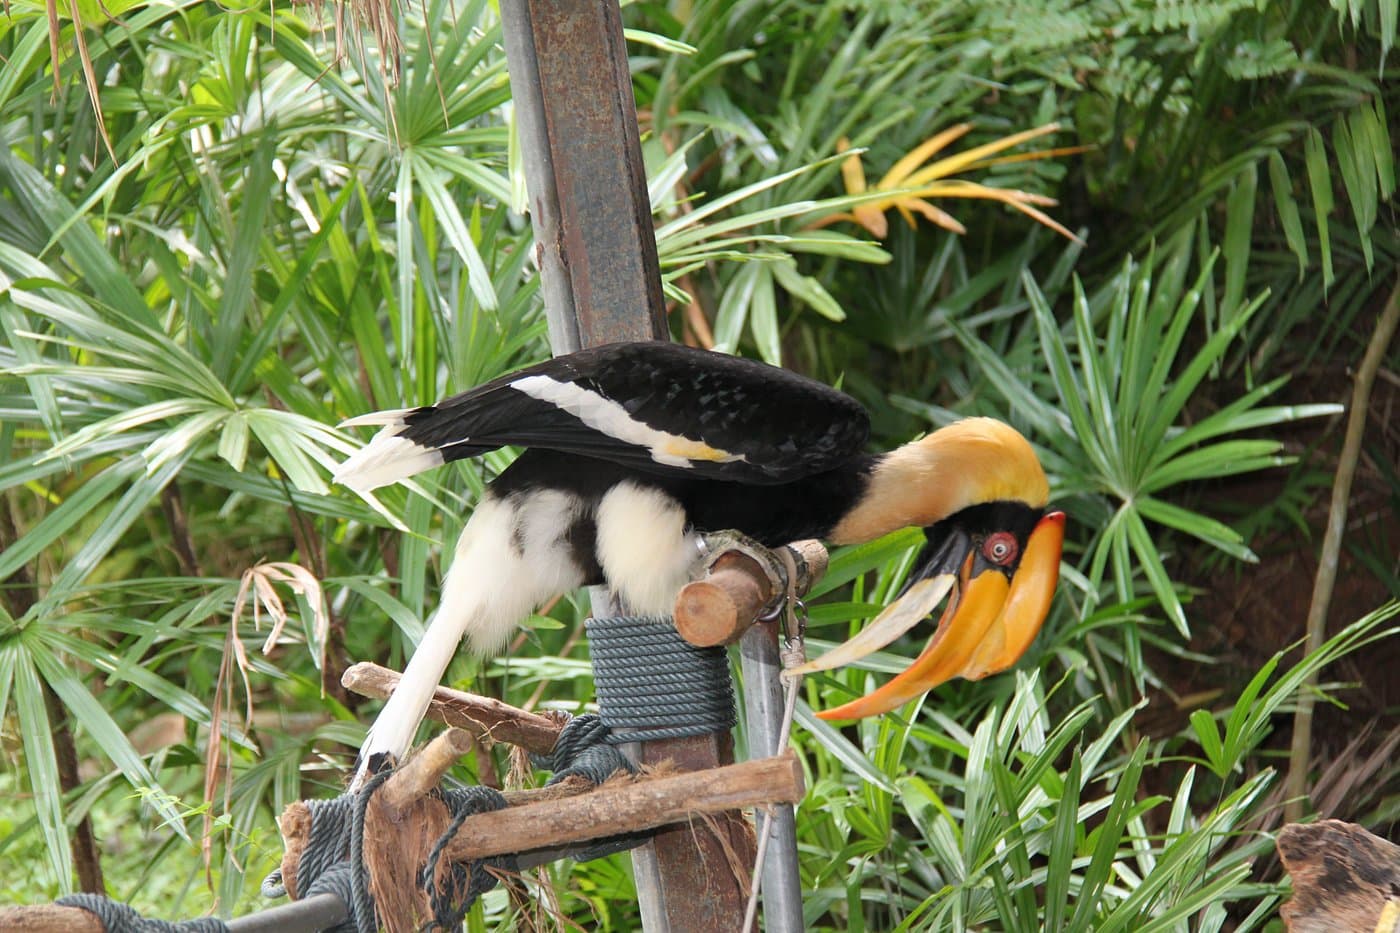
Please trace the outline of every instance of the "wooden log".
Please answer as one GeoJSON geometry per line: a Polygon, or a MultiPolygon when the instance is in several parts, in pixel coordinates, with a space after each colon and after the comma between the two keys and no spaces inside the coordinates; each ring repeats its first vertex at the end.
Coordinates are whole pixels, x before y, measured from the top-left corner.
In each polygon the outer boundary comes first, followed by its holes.
{"type": "MultiPolygon", "coordinates": [[[[311,825],[310,810],[305,801],[295,801],[286,807],[279,821],[283,839],[284,855],[281,865],[283,881],[290,897],[295,900],[298,896],[298,870],[303,853],[309,839],[311,825]]],[[[558,783],[538,788],[502,792],[508,807],[517,807],[547,801],[559,801],[585,794],[594,789],[594,785],[584,777],[574,775],[558,783]]],[[[396,821],[401,822],[406,808],[402,801],[395,801],[392,810],[397,814],[396,821]]],[[[394,782],[392,778],[385,786],[384,792],[388,791],[394,782]]],[[[544,862],[533,862],[528,868],[544,862]]],[[[565,857],[563,852],[554,858],[565,857]]],[[[0,933],[6,929],[0,924],[0,933]]]]}
{"type": "MultiPolygon", "coordinates": [[[[446,830],[452,817],[445,803],[436,796],[417,796],[405,801],[395,811],[382,793],[376,793],[368,801],[365,812],[363,851],[369,882],[369,890],[374,899],[379,922],[390,933],[410,933],[421,928],[433,916],[427,893],[420,886],[420,874],[434,845],[446,830]]],[[[436,876],[437,884],[446,883],[450,866],[442,864],[436,876]]]]}
{"type": "MultiPolygon", "coordinates": [[[[348,918],[347,906],[334,894],[317,894],[306,900],[283,904],[230,920],[227,924],[230,933],[310,933],[334,927],[348,918]]],[[[109,933],[97,916],[81,908],[48,904],[0,908],[0,933],[109,933]]]]}
{"type": "Polygon", "coordinates": [[[1335,820],[1326,820],[1310,824],[1289,824],[1280,832],[1276,845],[1282,861],[1293,881],[1293,896],[1279,911],[1290,933],[1397,933],[1400,929],[1400,853],[1400,846],[1374,835],[1358,825],[1335,820]]]}
{"type": "MultiPolygon", "coordinates": [[[[551,753],[562,726],[547,717],[519,709],[492,698],[480,696],[439,686],[429,706],[428,717],[465,730],[478,740],[509,743],[539,754],[551,753]]],[[[363,662],[351,666],[343,675],[342,683],[347,689],[364,696],[383,699],[390,695],[401,677],[399,673],[370,662],[363,662]]]]}
{"type": "Polygon", "coordinates": [[[471,751],[474,741],[468,731],[455,727],[449,729],[435,737],[426,747],[410,757],[386,782],[376,796],[381,799],[389,815],[397,818],[415,801],[437,787],[445,773],[463,756],[471,751]]]}
{"type": "Polygon", "coordinates": [[[95,915],[81,908],[61,906],[54,904],[37,905],[0,908],[0,930],[4,933],[106,933],[106,928],[95,915]]]}
{"type": "Polygon", "coordinates": [[[772,803],[797,803],[805,792],[802,769],[794,753],[788,751],[782,755],[727,766],[707,771],[611,782],[587,794],[561,801],[544,801],[468,817],[446,850],[452,860],[470,860],[585,841],[688,821],[697,816],[772,803]]]}
{"type": "MultiPolygon", "coordinates": [[[[705,578],[685,585],[677,597],[674,608],[675,623],[678,631],[687,642],[700,647],[734,644],[751,627],[760,612],[781,594],[775,591],[772,582],[756,561],[739,551],[728,551],[716,560],[705,578]]],[[[806,540],[784,546],[792,554],[797,572],[795,592],[800,597],[825,574],[828,554],[820,541],[806,540]]]]}
{"type": "MultiPolygon", "coordinates": [[[[443,800],[429,792],[437,788],[444,774],[464,755],[471,751],[475,742],[467,731],[452,726],[412,757],[386,781],[384,787],[369,800],[365,816],[365,859],[370,879],[370,887],[381,921],[390,933],[412,933],[432,918],[431,904],[420,883],[420,871],[427,865],[430,853],[449,826],[453,815],[443,800]]],[[[533,791],[519,791],[506,798],[506,803],[529,803],[539,798],[554,801],[592,789],[591,783],[580,777],[571,777],[557,785],[533,791]]],[[[439,861],[434,884],[450,887],[455,883],[448,858],[439,861]]],[[[465,895],[465,888],[454,888],[448,898],[455,901],[465,895]]]]}

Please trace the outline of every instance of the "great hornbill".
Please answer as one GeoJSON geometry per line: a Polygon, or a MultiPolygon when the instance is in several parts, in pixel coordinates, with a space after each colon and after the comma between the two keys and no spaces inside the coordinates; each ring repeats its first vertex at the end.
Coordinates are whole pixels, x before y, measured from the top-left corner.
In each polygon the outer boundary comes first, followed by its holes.
{"type": "Polygon", "coordinates": [[[895,640],[952,595],[929,645],[907,670],[869,695],[820,715],[842,720],[884,712],[954,676],[978,678],[1013,665],[1041,628],[1056,584],[1063,533],[1063,513],[1046,513],[1048,483],[1032,448],[1016,430],[989,418],[963,419],[886,454],[866,454],[869,415],[853,398],[815,381],[762,363],[661,342],[613,344],[576,352],[506,375],[431,406],[363,415],[345,425],[383,425],[368,445],[344,462],[335,479],[363,492],[442,464],[514,444],[529,448],[492,482],[461,533],[434,618],[361,750],[362,766],[406,753],[432,694],[464,636],[478,654],[498,653],[520,621],[543,601],[580,585],[607,583],[631,612],[668,614],[703,550],[703,534],[733,529],[771,548],[807,537],[842,544],[869,541],[905,526],[923,526],[927,540],[905,593],[854,638],[806,667],[810,671],[848,663],[895,640]]]}

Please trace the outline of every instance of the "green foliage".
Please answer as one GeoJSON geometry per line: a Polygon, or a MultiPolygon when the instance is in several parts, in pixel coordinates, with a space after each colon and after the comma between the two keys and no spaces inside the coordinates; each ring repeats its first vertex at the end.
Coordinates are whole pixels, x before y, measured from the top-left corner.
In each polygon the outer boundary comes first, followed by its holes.
{"type": "Polygon", "coordinates": [[[1035,674],[1018,674],[1009,692],[975,718],[938,711],[918,717],[923,701],[911,702],[904,717],[859,723],[857,747],[832,730],[816,729],[801,743],[812,772],[811,789],[799,816],[800,844],[829,856],[804,868],[808,923],[823,928],[1065,930],[1179,929],[1189,919],[1194,930],[1224,930],[1232,900],[1250,905],[1242,929],[1259,928],[1280,896],[1276,887],[1251,881],[1250,861],[1272,850],[1272,841],[1255,827],[1272,804],[1264,795],[1276,779],[1272,769],[1243,772],[1267,735],[1270,715],[1295,695],[1305,675],[1342,655],[1395,636],[1400,604],[1392,604],[1349,626],[1263,691],[1277,664],[1277,658],[1232,701],[1226,740],[1207,749],[1216,784],[1203,782],[1194,764],[1186,766],[1130,732],[1139,704],[1105,721],[1092,699],[1052,715],[1064,685],[1046,691],[1035,674]],[[1164,797],[1144,787],[1144,775],[1155,772],[1153,787],[1171,791],[1164,797]]]}
{"type": "Polygon", "coordinates": [[[1131,259],[1091,297],[1076,276],[1073,285],[1072,320],[1062,328],[1044,295],[1029,274],[1024,279],[1056,401],[1015,375],[989,346],[965,335],[964,342],[991,378],[989,387],[1003,395],[1055,450],[1054,468],[1064,495],[1106,497],[1109,516],[1090,548],[1089,583],[1095,590],[1110,567],[1118,599],[1126,602],[1135,595],[1135,571],[1140,569],[1180,633],[1189,636],[1186,615],[1146,521],[1162,523],[1243,560],[1255,560],[1239,533],[1220,522],[1172,503],[1162,496],[1177,486],[1286,464],[1279,441],[1222,438],[1300,418],[1338,413],[1339,405],[1263,406],[1259,403],[1283,386],[1286,376],[1261,385],[1205,418],[1186,424],[1186,406],[1263,302],[1257,300],[1243,307],[1192,351],[1184,345],[1207,292],[1212,289],[1213,255],[1192,285],[1186,285],[1187,250],[1177,249],[1159,262],[1140,265],[1131,259]]]}
{"type": "MultiPolygon", "coordinates": [[[[715,342],[836,381],[870,405],[881,445],[973,411],[1011,419],[1029,432],[1072,519],[1060,597],[1045,632],[1015,675],[946,686],[895,715],[839,730],[812,716],[905,666],[916,639],[806,682],[796,738],[812,788],[799,820],[807,919],[813,929],[1256,929],[1269,921],[1280,891],[1250,866],[1266,849],[1269,731],[1306,671],[1389,637],[1395,606],[1357,622],[1304,662],[1220,675],[1228,702],[1155,732],[1140,697],[1163,680],[1143,642],[1186,656],[1186,563],[1253,559],[1253,540],[1305,522],[1329,478],[1300,460],[1271,504],[1243,515],[1202,500],[1214,483],[1293,461],[1298,425],[1336,406],[1291,403],[1290,371],[1350,358],[1375,296],[1400,269],[1394,210],[1396,0],[1194,3],[739,3],[702,0],[626,7],[666,294],[712,326],[715,342]],[[844,196],[837,143],[846,136],[879,171],[939,131],[969,121],[969,147],[1052,121],[1091,152],[1050,161],[999,161],[978,181],[1060,200],[1055,214],[1086,241],[1068,244],[995,203],[964,211],[965,237],[895,223],[882,243],[812,224],[883,195],[844,196]]],[[[507,451],[361,499],[328,484],[329,470],[355,442],[331,426],[351,414],[429,402],[547,353],[498,18],[486,0],[402,9],[402,51],[389,60],[369,41],[336,47],[308,6],[125,3],[81,11],[114,158],[109,158],[74,56],[49,73],[46,7],[14,0],[0,21],[0,742],[0,860],[0,900],[36,901],[71,889],[69,832],[83,815],[94,819],[112,893],[162,917],[256,909],[255,881],[280,856],[273,817],[289,800],[333,794],[371,709],[342,705],[332,681],[347,658],[399,663],[433,607],[450,543],[507,451]],[[250,610],[234,617],[240,589],[277,561],[302,565],[324,588],[330,617],[323,635],[310,598],[282,593],[289,619],[267,648],[250,610]],[[84,780],[62,792],[54,736],[59,708],[74,735],[84,780]],[[168,716],[179,737],[148,745],[142,726],[168,716]],[[208,838],[213,886],[205,885],[200,839],[208,838]],[[205,763],[223,767],[207,796],[205,763]]],[[[530,621],[518,651],[495,662],[457,661],[453,683],[510,701],[578,711],[593,700],[581,601],[571,596],[530,621]]],[[[922,536],[912,531],[837,553],[811,604],[812,648],[846,637],[902,586],[922,536]]],[[[548,868],[562,927],[638,928],[626,858],[548,868]]],[[[1361,563],[1394,589],[1394,544],[1374,528],[1347,541],[1361,563]]],[[[498,889],[472,911],[470,929],[508,926],[518,908],[498,889]]],[[[61,18],[60,49],[74,47],[74,22],[61,18]]]]}

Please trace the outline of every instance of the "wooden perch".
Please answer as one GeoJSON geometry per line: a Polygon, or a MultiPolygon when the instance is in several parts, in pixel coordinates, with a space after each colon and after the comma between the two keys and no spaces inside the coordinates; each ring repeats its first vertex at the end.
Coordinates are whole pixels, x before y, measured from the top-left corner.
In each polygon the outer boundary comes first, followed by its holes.
{"type": "Polygon", "coordinates": [[[52,904],[0,908],[0,931],[7,933],[106,933],[106,929],[96,916],[83,909],[52,904]]]}
{"type": "Polygon", "coordinates": [[[696,816],[773,803],[795,803],[801,800],[805,791],[801,766],[791,751],[778,756],[735,764],[703,772],[690,772],[664,777],[642,777],[626,780],[616,779],[587,794],[562,801],[545,801],[469,817],[446,850],[453,860],[470,860],[579,842],[687,821],[696,816]]]}
{"type": "MultiPolygon", "coordinates": [[[[757,615],[781,594],[775,591],[772,582],[756,561],[739,551],[728,551],[717,559],[704,579],[688,583],[678,595],[674,607],[675,623],[678,631],[688,643],[701,647],[736,643],[753,623],[757,615]]],[[[806,540],[787,545],[784,549],[792,553],[797,571],[795,594],[802,595],[825,574],[828,554],[820,541],[806,540]]]]}
{"type": "Polygon", "coordinates": [[[417,800],[423,797],[439,784],[444,774],[462,757],[470,752],[474,743],[472,736],[464,729],[452,727],[435,737],[424,749],[409,758],[376,795],[384,805],[388,814],[397,819],[417,800]]]}
{"type": "Polygon", "coordinates": [[[1326,820],[1311,824],[1289,824],[1280,832],[1276,845],[1284,866],[1293,880],[1294,894],[1279,911],[1290,933],[1400,933],[1400,847],[1370,833],[1358,825],[1335,820],[1326,820]]]}
{"type": "MultiPolygon", "coordinates": [[[[389,815],[397,820],[418,800],[437,787],[448,770],[470,751],[474,740],[465,730],[452,727],[436,737],[420,751],[410,757],[406,762],[386,783],[376,796],[382,800],[389,815]]],[[[558,783],[534,789],[500,791],[509,807],[549,800],[560,800],[588,792],[596,785],[580,775],[570,775],[558,783]]]]}
{"type": "MultiPolygon", "coordinates": [[[[658,776],[618,777],[596,789],[583,778],[571,778],[559,785],[505,794],[508,808],[468,817],[446,850],[444,862],[474,860],[505,855],[517,855],[516,868],[525,868],[566,856],[572,845],[769,803],[795,803],[804,793],[802,770],[793,752],[707,771],[658,776]]],[[[449,729],[413,758],[372,797],[366,812],[365,849],[373,893],[383,922],[392,933],[417,929],[430,915],[416,879],[428,853],[452,819],[442,800],[424,794],[467,746],[464,733],[449,729]]],[[[310,810],[303,801],[290,804],[280,820],[284,840],[283,881],[293,898],[297,893],[297,870],[310,834],[310,810]]],[[[694,826],[687,831],[706,832],[708,827],[694,826]]]]}
{"type": "MultiPolygon", "coordinates": [[[[467,693],[440,686],[436,690],[427,712],[428,717],[466,730],[474,739],[508,743],[538,754],[551,753],[562,726],[549,718],[514,707],[492,698],[467,693]]],[[[387,698],[399,682],[401,674],[368,661],[351,666],[343,675],[342,684],[348,689],[360,695],[382,699],[387,698]]]]}

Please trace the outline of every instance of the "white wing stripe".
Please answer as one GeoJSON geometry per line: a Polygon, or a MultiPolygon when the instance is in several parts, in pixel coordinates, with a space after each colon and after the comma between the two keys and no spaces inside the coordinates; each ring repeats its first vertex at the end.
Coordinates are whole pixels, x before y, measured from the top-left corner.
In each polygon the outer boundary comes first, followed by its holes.
{"type": "Polygon", "coordinates": [[[617,440],[646,449],[658,464],[691,469],[697,460],[716,462],[730,462],[744,459],[743,455],[717,449],[698,441],[654,428],[633,418],[622,405],[572,382],[562,382],[546,376],[536,374],[510,382],[509,386],[535,399],[547,402],[575,416],[586,426],[617,440]]]}

